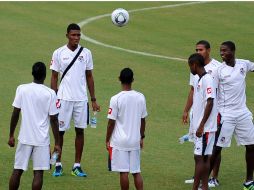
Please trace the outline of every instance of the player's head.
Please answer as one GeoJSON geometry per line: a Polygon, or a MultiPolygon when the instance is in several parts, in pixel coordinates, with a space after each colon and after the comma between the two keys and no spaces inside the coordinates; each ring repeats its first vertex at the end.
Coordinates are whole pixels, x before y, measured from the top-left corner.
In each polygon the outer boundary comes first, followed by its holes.
{"type": "Polygon", "coordinates": [[[209,59],[210,57],[210,46],[209,42],[205,40],[202,40],[196,43],[196,53],[197,53],[201,54],[204,58],[205,59],[209,59]]]}
{"type": "Polygon", "coordinates": [[[195,53],[189,56],[191,57],[188,58],[188,62],[190,69],[191,73],[194,75],[196,75],[198,71],[200,68],[204,68],[205,64],[205,61],[203,56],[198,53],[195,53]]]}
{"type": "Polygon", "coordinates": [[[222,60],[226,62],[230,62],[231,60],[235,58],[235,49],[236,51],[235,44],[231,41],[226,41],[222,43],[220,47],[220,53],[222,60]]]}
{"type": "Polygon", "coordinates": [[[130,85],[133,81],[134,80],[133,75],[134,75],[132,70],[129,68],[123,68],[125,69],[121,70],[120,74],[119,79],[120,80],[122,84],[126,84],[130,85]]]}
{"type": "Polygon", "coordinates": [[[42,62],[38,62],[34,63],[34,64],[32,68],[32,74],[34,78],[34,80],[41,82],[43,82],[45,80],[46,76],[46,67],[44,63],[42,62]]]}
{"type": "Polygon", "coordinates": [[[77,46],[79,43],[81,34],[81,30],[79,26],[80,25],[74,24],[76,23],[72,23],[70,24],[69,24],[67,28],[67,32],[66,37],[67,37],[69,41],[69,45],[72,46],[77,46]]]}

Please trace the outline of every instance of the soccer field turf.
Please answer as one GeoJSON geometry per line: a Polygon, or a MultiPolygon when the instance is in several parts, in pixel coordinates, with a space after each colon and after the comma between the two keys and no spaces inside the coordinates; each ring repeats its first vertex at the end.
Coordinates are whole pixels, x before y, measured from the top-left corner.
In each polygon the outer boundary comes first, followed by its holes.
{"type": "MultiPolygon", "coordinates": [[[[212,49],[212,57],[221,60],[219,54],[219,46],[223,41],[230,40],[236,42],[236,57],[254,61],[253,53],[254,29],[253,11],[254,7],[254,2],[219,2],[199,3],[169,7],[160,7],[165,5],[181,4],[185,2],[0,2],[1,59],[0,68],[1,90],[0,107],[1,125],[0,152],[0,190],[8,189],[8,181],[12,171],[15,152],[15,148],[9,148],[7,144],[9,133],[9,124],[12,111],[12,103],[17,85],[32,82],[31,70],[32,64],[39,60],[45,62],[48,66],[48,72],[45,84],[49,86],[50,74],[49,65],[53,51],[67,42],[65,35],[67,25],[72,22],[80,23],[89,18],[111,13],[115,8],[121,7],[127,10],[137,10],[130,13],[130,20],[128,25],[120,28],[113,25],[109,16],[94,20],[82,27],[82,32],[88,37],[104,44],[104,46],[85,40],[81,40],[81,44],[92,51],[94,62],[94,74],[97,100],[102,109],[98,116],[98,124],[96,129],[88,128],[85,132],[85,146],[81,165],[88,174],[88,178],[78,178],[71,176],[70,172],[74,159],[74,133],[73,126],[65,135],[62,161],[64,169],[64,176],[57,178],[51,176],[51,171],[45,171],[43,189],[48,190],[72,189],[105,190],[119,190],[118,174],[107,172],[107,153],[105,147],[105,136],[107,121],[106,117],[110,97],[120,91],[118,76],[121,69],[125,67],[133,68],[135,81],[132,88],[142,92],[146,96],[148,113],[145,146],[142,152],[141,168],[144,181],[144,190],[172,190],[191,189],[191,185],[184,184],[184,180],[192,176],[194,167],[193,152],[193,147],[192,143],[178,144],[178,138],[188,131],[188,127],[181,124],[181,117],[188,93],[189,70],[185,61],[171,59],[171,57],[185,59],[193,52],[197,41],[205,39],[211,43],[212,49]],[[109,48],[113,46],[131,50],[130,52],[109,48]],[[137,54],[144,51],[145,55],[137,54]]],[[[219,179],[221,186],[215,189],[228,190],[241,190],[245,176],[245,168],[244,147],[237,147],[234,140],[231,148],[223,150],[219,179]]],[[[254,82],[254,73],[250,73],[247,79],[247,104],[251,111],[254,112],[254,82]]],[[[25,172],[21,179],[20,189],[31,189],[32,175],[32,168],[30,163],[29,171],[25,172]]],[[[134,189],[133,181],[130,175],[130,189],[134,189]]],[[[18,127],[15,134],[17,140],[18,127]]]]}

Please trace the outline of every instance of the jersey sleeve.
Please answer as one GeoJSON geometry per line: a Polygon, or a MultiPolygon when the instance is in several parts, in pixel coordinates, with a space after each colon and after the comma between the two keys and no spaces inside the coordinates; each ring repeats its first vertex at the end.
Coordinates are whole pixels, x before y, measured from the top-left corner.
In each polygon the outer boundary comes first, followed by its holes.
{"type": "Polygon", "coordinates": [[[141,118],[143,118],[147,117],[148,113],[147,114],[146,103],[145,96],[143,99],[143,106],[141,118]]]}
{"type": "Polygon", "coordinates": [[[51,99],[49,113],[49,115],[55,115],[59,113],[58,108],[57,110],[57,106],[56,103],[57,105],[57,100],[55,92],[52,92],[51,95],[52,98],[51,99]]]}
{"type": "Polygon", "coordinates": [[[111,98],[109,107],[108,114],[107,118],[109,119],[116,120],[118,112],[117,104],[117,100],[115,98],[111,98]]]}
{"type": "Polygon", "coordinates": [[[21,86],[17,87],[15,96],[12,106],[17,108],[21,108],[22,106],[22,98],[21,87],[19,87],[21,86]]]}
{"type": "Polygon", "coordinates": [[[203,88],[206,101],[208,98],[215,98],[215,96],[216,90],[214,86],[214,82],[212,78],[213,77],[207,77],[206,80],[204,80],[203,88]]]}
{"type": "Polygon", "coordinates": [[[246,60],[247,70],[248,71],[252,71],[253,73],[254,69],[254,63],[248,60],[246,60]]]}
{"type": "Polygon", "coordinates": [[[192,86],[194,86],[194,80],[193,82],[194,78],[194,76],[191,72],[190,74],[189,85],[192,86]]]}
{"type": "Polygon", "coordinates": [[[52,56],[51,64],[50,65],[50,69],[56,71],[56,72],[60,72],[60,66],[58,58],[58,51],[57,50],[55,51],[54,52],[52,56]]]}
{"type": "Polygon", "coordinates": [[[93,68],[93,60],[91,51],[89,50],[87,54],[87,59],[86,70],[92,70],[93,68]]]}

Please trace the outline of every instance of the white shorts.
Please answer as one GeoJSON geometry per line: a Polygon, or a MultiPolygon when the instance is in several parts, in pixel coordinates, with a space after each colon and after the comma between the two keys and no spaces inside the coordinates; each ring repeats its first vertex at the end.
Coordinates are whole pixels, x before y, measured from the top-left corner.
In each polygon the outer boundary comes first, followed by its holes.
{"type": "Polygon", "coordinates": [[[232,118],[228,118],[230,117],[224,118],[222,117],[221,121],[222,125],[220,133],[218,139],[217,146],[222,147],[230,147],[233,134],[234,134],[236,140],[238,145],[250,145],[254,144],[254,126],[252,120],[252,115],[250,112],[246,112],[244,113],[238,117],[232,118]]]}
{"type": "Polygon", "coordinates": [[[215,140],[215,132],[207,132],[201,137],[196,137],[195,135],[194,144],[194,154],[197,155],[202,155],[200,156],[207,155],[211,155],[212,153],[215,140]]]}
{"type": "Polygon", "coordinates": [[[50,168],[50,162],[49,164],[50,158],[50,150],[49,145],[45,146],[35,146],[23,144],[19,142],[17,146],[15,157],[14,169],[21,169],[25,171],[27,170],[30,157],[33,161],[33,170],[49,170],[50,168]]]}
{"type": "Polygon", "coordinates": [[[140,168],[140,150],[136,150],[128,151],[118,150],[110,146],[109,155],[108,167],[110,171],[123,172],[128,172],[133,174],[142,172],[141,171],[140,168]]]}
{"type": "Polygon", "coordinates": [[[59,109],[59,113],[58,117],[59,123],[59,131],[65,131],[69,129],[71,120],[73,117],[74,122],[74,126],[77,128],[82,128],[82,129],[86,128],[89,122],[89,110],[87,101],[70,101],[60,100],[60,105],[58,102],[59,109]]]}

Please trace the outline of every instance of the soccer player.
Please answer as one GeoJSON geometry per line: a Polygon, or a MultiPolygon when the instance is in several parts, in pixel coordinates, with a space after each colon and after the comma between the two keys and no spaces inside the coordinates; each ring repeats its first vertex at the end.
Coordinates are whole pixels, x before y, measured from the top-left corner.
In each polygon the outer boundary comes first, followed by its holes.
{"type": "Polygon", "coordinates": [[[217,114],[216,101],[216,90],[213,79],[211,75],[207,73],[204,67],[205,63],[203,56],[197,53],[196,53],[189,56],[188,62],[190,70],[193,75],[198,75],[198,77],[195,77],[193,81],[193,120],[192,126],[195,133],[194,138],[194,152],[195,168],[194,179],[193,190],[198,190],[199,188],[200,181],[202,181],[202,190],[208,190],[208,177],[210,165],[210,156],[212,152],[215,139],[215,133],[217,129],[217,114]]]}
{"type": "MultiPolygon", "coordinates": [[[[50,69],[52,70],[51,81],[51,88],[57,92],[59,114],[58,118],[59,122],[60,140],[60,145],[62,149],[65,131],[70,128],[71,117],[74,121],[76,135],[75,142],[75,162],[72,169],[71,174],[80,177],[86,177],[87,175],[81,168],[81,161],[84,144],[84,130],[87,126],[89,119],[88,115],[89,111],[88,107],[87,86],[91,97],[92,107],[93,111],[100,111],[100,107],[96,101],[94,86],[94,81],[92,72],[93,68],[93,63],[91,51],[87,48],[79,49],[82,47],[79,45],[80,37],[80,28],[77,24],[73,23],[67,26],[67,32],[66,36],[68,40],[68,43],[54,51],[52,58],[50,69]],[[59,73],[61,77],[59,87],[57,87],[59,73]],[[74,61],[74,62],[67,72],[64,72],[69,65],[74,61]],[[74,58],[79,52],[81,50],[82,50],[75,61],[74,58]]],[[[63,169],[61,161],[61,155],[59,155],[53,175],[54,176],[61,176],[63,172],[63,169]]]]}
{"type": "Polygon", "coordinates": [[[20,180],[22,173],[27,170],[30,157],[33,161],[34,176],[32,185],[32,189],[37,190],[42,189],[43,181],[43,171],[50,169],[50,150],[49,146],[50,142],[49,129],[49,121],[51,125],[55,141],[54,151],[60,153],[61,149],[59,145],[59,138],[58,121],[57,117],[58,111],[56,107],[56,96],[54,91],[43,84],[46,77],[46,67],[44,63],[40,62],[36,62],[32,68],[33,82],[31,83],[18,86],[13,104],[13,111],[10,124],[10,131],[8,143],[10,147],[15,147],[15,139],[14,134],[19,118],[20,112],[22,113],[22,117],[18,140],[19,140],[16,151],[14,169],[9,182],[9,190],[16,190],[19,188],[20,180]]]}
{"type": "MultiPolygon", "coordinates": [[[[214,59],[210,57],[210,50],[211,52],[210,44],[207,40],[202,40],[196,43],[196,53],[198,53],[203,56],[203,57],[205,61],[205,67],[204,67],[206,71],[207,72],[212,75],[213,79],[217,69],[221,64],[221,63],[214,59]]],[[[193,102],[193,92],[194,88],[193,87],[193,83],[194,77],[198,77],[198,75],[194,76],[191,72],[190,74],[190,81],[189,83],[191,87],[189,93],[184,111],[183,113],[182,120],[184,124],[187,124],[189,110],[190,112],[190,123],[189,134],[191,139],[195,134],[194,130],[193,132],[192,121],[192,109],[191,109],[193,102]]],[[[219,185],[218,176],[221,159],[221,155],[219,155],[216,160],[213,168],[212,169],[212,173],[211,177],[209,181],[209,187],[214,187],[219,185]]],[[[215,145],[218,137],[218,133],[220,129],[220,125],[218,122],[218,129],[216,133],[215,143],[215,145]]],[[[185,179],[185,183],[193,183],[194,181],[194,176],[193,178],[186,180],[185,179]]],[[[215,87],[217,88],[218,83],[215,83],[215,87]]]]}
{"type": "Polygon", "coordinates": [[[115,171],[120,173],[120,184],[122,190],[129,190],[129,181],[128,174],[131,173],[134,178],[134,183],[137,190],[143,190],[143,181],[142,177],[140,173],[140,149],[143,148],[143,141],[145,137],[145,117],[147,116],[146,103],[144,95],[139,92],[132,90],[133,74],[132,70],[129,68],[125,68],[120,72],[119,80],[121,81],[122,91],[117,94],[111,98],[110,103],[108,114],[108,122],[106,138],[106,147],[109,152],[109,171],[115,171]]]}
{"type": "Polygon", "coordinates": [[[218,81],[218,109],[221,115],[222,119],[222,125],[217,144],[214,149],[213,155],[211,161],[211,166],[213,163],[213,158],[217,159],[216,158],[221,152],[222,148],[226,147],[230,147],[231,141],[233,134],[235,135],[238,145],[244,145],[246,148],[246,180],[243,185],[245,190],[254,190],[253,174],[254,168],[254,126],[252,120],[252,114],[249,110],[246,105],[246,96],[245,92],[246,84],[245,79],[248,71],[254,71],[254,63],[247,60],[239,59],[235,59],[235,44],[230,41],[226,41],[221,44],[220,49],[220,53],[223,63],[218,69],[215,77],[218,81]]]}

